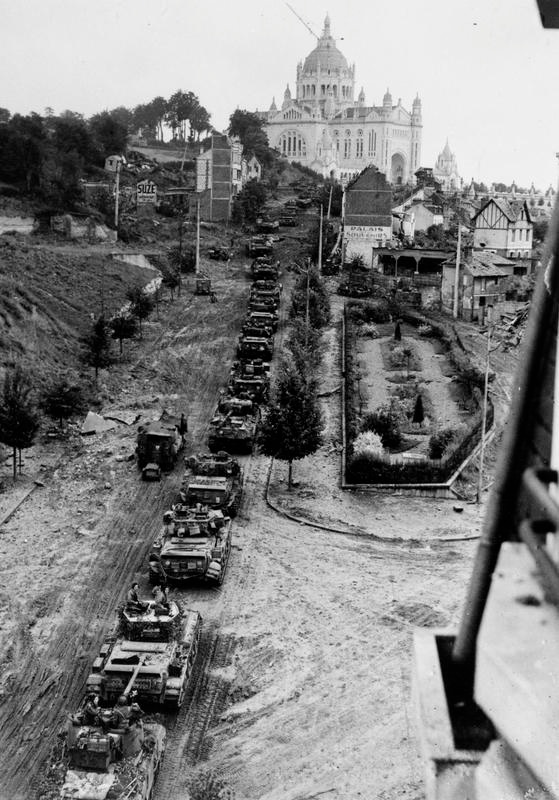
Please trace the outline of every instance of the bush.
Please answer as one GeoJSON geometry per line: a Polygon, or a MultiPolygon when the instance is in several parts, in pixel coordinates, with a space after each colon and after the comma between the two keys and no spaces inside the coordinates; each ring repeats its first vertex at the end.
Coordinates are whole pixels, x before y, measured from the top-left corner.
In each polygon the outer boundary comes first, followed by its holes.
{"type": "Polygon", "coordinates": [[[378,299],[362,303],[348,302],[348,313],[351,320],[357,324],[370,323],[384,324],[390,321],[390,316],[389,305],[387,301],[383,299],[378,299]]]}
{"type": "Polygon", "coordinates": [[[356,456],[371,454],[371,455],[380,454],[383,452],[383,447],[381,439],[379,435],[370,430],[366,430],[359,434],[355,439],[353,446],[353,451],[356,456]]]}
{"type": "Polygon", "coordinates": [[[384,405],[366,415],[363,421],[362,427],[364,431],[372,431],[380,437],[384,448],[389,449],[397,449],[400,445],[402,441],[402,435],[400,429],[400,415],[395,401],[389,405],[384,405]]]}
{"type": "Polygon", "coordinates": [[[189,797],[193,800],[228,800],[233,797],[232,790],[227,787],[223,779],[218,777],[216,773],[210,770],[205,770],[189,780],[188,785],[189,797]]]}
{"type": "Polygon", "coordinates": [[[379,332],[377,326],[372,323],[364,323],[361,328],[361,335],[370,338],[375,339],[379,337],[379,332]]]}
{"type": "Polygon", "coordinates": [[[463,425],[455,427],[449,426],[438,431],[431,436],[429,440],[429,458],[434,459],[441,459],[451,451],[451,445],[460,441],[465,435],[467,428],[463,425]]]}

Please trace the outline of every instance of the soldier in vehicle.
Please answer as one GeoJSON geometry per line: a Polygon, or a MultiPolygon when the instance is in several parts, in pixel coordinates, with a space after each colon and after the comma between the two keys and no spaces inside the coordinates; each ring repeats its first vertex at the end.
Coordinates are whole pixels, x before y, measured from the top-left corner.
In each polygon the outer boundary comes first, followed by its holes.
{"type": "Polygon", "coordinates": [[[154,586],[152,593],[155,603],[154,610],[155,614],[165,614],[169,612],[169,601],[167,588],[158,584],[154,586]]]}
{"type": "Polygon", "coordinates": [[[157,575],[157,582],[159,586],[163,588],[166,587],[167,581],[166,575],[159,558],[156,554],[152,553],[149,557],[149,568],[152,575],[157,575]]]}
{"type": "Polygon", "coordinates": [[[134,582],[129,590],[127,594],[127,610],[138,613],[143,613],[149,608],[149,603],[140,600],[138,594],[139,586],[138,582],[134,582]]]}
{"type": "Polygon", "coordinates": [[[113,710],[113,716],[112,723],[117,727],[128,727],[136,722],[141,718],[142,712],[139,706],[136,702],[131,702],[130,697],[123,694],[118,698],[116,707],[113,710]]]}
{"type": "Polygon", "coordinates": [[[84,724],[93,726],[99,723],[99,699],[97,693],[92,692],[87,695],[85,704],[83,709],[84,724]]]}
{"type": "Polygon", "coordinates": [[[178,428],[178,431],[181,437],[182,445],[185,446],[185,440],[186,434],[188,430],[188,426],[186,418],[184,414],[185,413],[181,413],[181,417],[178,428]]]}

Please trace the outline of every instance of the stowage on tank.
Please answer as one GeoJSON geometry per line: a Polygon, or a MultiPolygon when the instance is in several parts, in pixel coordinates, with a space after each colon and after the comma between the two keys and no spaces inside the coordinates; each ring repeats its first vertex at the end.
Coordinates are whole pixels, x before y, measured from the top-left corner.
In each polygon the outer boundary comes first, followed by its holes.
{"type": "Polygon", "coordinates": [[[88,691],[94,692],[106,703],[115,702],[123,693],[133,677],[132,687],[141,702],[178,708],[182,705],[196,658],[201,627],[201,618],[198,612],[180,608],[176,602],[170,601],[163,606],[151,601],[147,601],[131,609],[127,603],[122,610],[120,622],[115,632],[106,638],[87,681],[88,691]]]}
{"type": "Polygon", "coordinates": [[[251,453],[256,435],[258,416],[258,408],[252,400],[223,395],[218,404],[214,416],[210,422],[208,434],[208,447],[213,453],[222,450],[237,453],[251,453]]]}
{"type": "MultiPolygon", "coordinates": [[[[163,528],[153,545],[149,558],[150,581],[154,583],[161,580],[162,575],[166,581],[180,582],[196,579],[219,585],[223,582],[231,548],[231,519],[218,510],[212,510],[201,506],[197,509],[191,509],[181,505],[175,505],[172,510],[165,513],[163,528]]],[[[223,478],[211,478],[208,480],[226,480],[223,478]]]]}
{"type": "Polygon", "coordinates": [[[155,779],[165,750],[166,734],[165,728],[158,723],[142,721],[142,711],[125,695],[119,704],[113,708],[100,706],[90,700],[84,703],[78,712],[72,715],[68,724],[65,746],[67,770],[61,773],[63,782],[57,797],[68,800],[148,800],[152,797],[155,779]]]}

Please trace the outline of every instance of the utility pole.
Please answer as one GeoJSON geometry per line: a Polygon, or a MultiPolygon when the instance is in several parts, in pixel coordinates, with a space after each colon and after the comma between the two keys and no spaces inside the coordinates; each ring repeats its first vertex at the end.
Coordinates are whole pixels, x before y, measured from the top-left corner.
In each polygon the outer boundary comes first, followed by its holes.
{"type": "Polygon", "coordinates": [[[305,330],[305,348],[308,348],[308,342],[310,319],[310,307],[309,309],[310,301],[310,260],[309,258],[307,263],[306,278],[306,310],[305,319],[306,323],[305,330]]]}
{"type": "Polygon", "coordinates": [[[117,232],[117,239],[118,237],[118,228],[119,206],[119,190],[120,178],[121,162],[119,158],[116,165],[116,173],[115,196],[115,209],[114,222],[115,228],[117,232]]]}
{"type": "Polygon", "coordinates": [[[321,202],[320,209],[319,236],[318,255],[318,271],[320,275],[322,268],[322,251],[323,229],[323,206],[321,202]]]}
{"type": "Polygon", "coordinates": [[[327,220],[330,220],[331,213],[331,209],[333,190],[333,185],[331,185],[329,195],[328,207],[327,212],[327,220]]]}
{"type": "Polygon", "coordinates": [[[460,267],[461,245],[461,225],[460,218],[458,218],[458,238],[456,256],[456,265],[455,272],[454,293],[453,318],[458,319],[459,301],[459,277],[460,267]]]}
{"type": "Polygon", "coordinates": [[[482,421],[480,460],[477,491],[476,496],[476,503],[479,504],[481,499],[483,480],[484,457],[485,451],[485,442],[487,419],[488,393],[489,362],[492,327],[491,323],[493,306],[488,304],[486,317],[487,327],[487,336],[486,353],[485,370],[482,421]]]}
{"type": "Polygon", "coordinates": [[[197,201],[197,215],[196,238],[196,245],[195,268],[195,273],[198,274],[199,272],[200,250],[200,198],[197,201]]]}
{"type": "Polygon", "coordinates": [[[179,247],[178,270],[178,296],[181,297],[182,275],[182,261],[183,239],[183,220],[181,219],[179,223],[179,247]]]}

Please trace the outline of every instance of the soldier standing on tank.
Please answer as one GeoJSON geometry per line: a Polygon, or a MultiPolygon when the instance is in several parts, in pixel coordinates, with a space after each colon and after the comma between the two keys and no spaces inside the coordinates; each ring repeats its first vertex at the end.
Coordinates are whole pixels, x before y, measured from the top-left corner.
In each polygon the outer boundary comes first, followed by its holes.
{"type": "Polygon", "coordinates": [[[178,431],[181,437],[182,446],[186,445],[185,444],[186,434],[188,430],[188,426],[186,418],[183,412],[181,416],[178,428],[178,431]]]}

